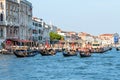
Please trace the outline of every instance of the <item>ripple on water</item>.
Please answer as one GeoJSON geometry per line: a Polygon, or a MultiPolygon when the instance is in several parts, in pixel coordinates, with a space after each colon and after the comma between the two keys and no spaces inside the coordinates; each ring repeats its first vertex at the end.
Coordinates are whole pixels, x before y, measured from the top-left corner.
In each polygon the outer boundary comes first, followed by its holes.
{"type": "Polygon", "coordinates": [[[12,56],[4,55],[0,55],[0,75],[0,80],[37,80],[118,80],[120,79],[119,74],[120,76],[120,68],[119,57],[120,53],[115,51],[114,52],[114,48],[113,50],[108,52],[104,54],[92,54],[92,57],[86,58],[81,58],[80,56],[68,57],[63,57],[62,53],[60,53],[55,56],[46,56],[36,55],[35,57],[25,58],[18,58],[13,55],[12,56]]]}

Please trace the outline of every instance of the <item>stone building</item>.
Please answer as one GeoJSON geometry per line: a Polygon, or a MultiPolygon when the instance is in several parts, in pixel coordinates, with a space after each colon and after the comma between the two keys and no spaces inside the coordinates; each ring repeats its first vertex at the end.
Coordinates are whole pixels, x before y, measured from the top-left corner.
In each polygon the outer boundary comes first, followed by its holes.
{"type": "Polygon", "coordinates": [[[30,35],[28,34],[31,34],[32,20],[32,4],[26,0],[0,0],[0,44],[4,42],[7,42],[7,40],[10,41],[12,40],[12,42],[14,41],[23,39],[24,40],[28,40],[30,39],[30,35]]]}
{"type": "Polygon", "coordinates": [[[35,17],[33,17],[32,20],[33,25],[32,28],[32,32],[31,39],[36,42],[38,43],[42,43],[43,39],[43,32],[44,28],[43,24],[43,20],[39,18],[35,17]]]}

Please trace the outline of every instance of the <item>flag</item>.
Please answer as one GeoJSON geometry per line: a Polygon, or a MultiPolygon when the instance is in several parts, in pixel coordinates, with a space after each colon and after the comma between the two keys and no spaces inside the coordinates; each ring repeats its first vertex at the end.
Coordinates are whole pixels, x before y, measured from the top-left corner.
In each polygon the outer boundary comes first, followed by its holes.
{"type": "Polygon", "coordinates": [[[49,48],[48,40],[46,40],[45,45],[46,48],[49,48]]]}

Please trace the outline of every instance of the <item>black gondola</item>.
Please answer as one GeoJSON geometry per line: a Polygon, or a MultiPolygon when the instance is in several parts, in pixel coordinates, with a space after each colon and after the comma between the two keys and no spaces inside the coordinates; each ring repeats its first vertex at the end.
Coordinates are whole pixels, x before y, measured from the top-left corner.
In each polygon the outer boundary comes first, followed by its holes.
{"type": "Polygon", "coordinates": [[[46,50],[48,49],[42,49],[41,51],[40,49],[40,54],[43,56],[51,56],[56,54],[56,51],[52,49],[46,50]]]}
{"type": "Polygon", "coordinates": [[[117,47],[116,50],[119,51],[120,51],[120,47],[117,47]]]}
{"type": "Polygon", "coordinates": [[[97,48],[99,49],[94,49],[91,51],[89,52],[94,53],[104,53],[110,50],[112,50],[112,48],[97,48]]]}
{"type": "Polygon", "coordinates": [[[17,50],[15,51],[14,52],[15,56],[20,57],[32,57],[36,55],[37,54],[32,51],[22,50],[17,50]]]}
{"type": "Polygon", "coordinates": [[[110,50],[112,50],[111,46],[109,49],[110,50]]]}
{"type": "Polygon", "coordinates": [[[83,52],[81,53],[79,53],[81,57],[90,57],[91,55],[92,54],[88,53],[87,54],[83,52]]]}
{"type": "Polygon", "coordinates": [[[77,56],[77,51],[72,50],[70,51],[64,51],[62,52],[64,57],[75,56],[77,56]]]}

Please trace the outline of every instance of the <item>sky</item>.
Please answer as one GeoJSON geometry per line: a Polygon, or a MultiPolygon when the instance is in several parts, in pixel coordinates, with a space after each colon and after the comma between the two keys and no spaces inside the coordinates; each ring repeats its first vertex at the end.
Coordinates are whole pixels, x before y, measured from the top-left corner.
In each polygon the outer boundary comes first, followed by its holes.
{"type": "Polygon", "coordinates": [[[119,33],[120,35],[120,0],[27,0],[30,1],[32,3],[33,7],[33,16],[40,18],[42,18],[45,22],[49,24],[51,23],[59,28],[60,28],[65,31],[85,32],[95,35],[98,35],[104,33],[119,33]]]}

